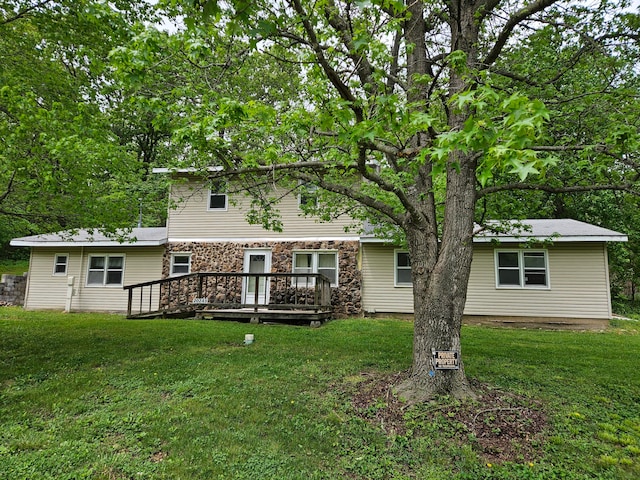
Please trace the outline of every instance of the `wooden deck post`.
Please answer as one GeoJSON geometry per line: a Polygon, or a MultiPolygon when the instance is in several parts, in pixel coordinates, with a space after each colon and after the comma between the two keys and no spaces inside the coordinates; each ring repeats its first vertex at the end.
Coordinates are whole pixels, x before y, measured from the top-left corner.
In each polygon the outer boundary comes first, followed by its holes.
{"type": "Polygon", "coordinates": [[[131,316],[132,307],[133,295],[133,290],[134,289],[130,288],[128,290],[128,298],[127,315],[128,317],[131,316]]]}

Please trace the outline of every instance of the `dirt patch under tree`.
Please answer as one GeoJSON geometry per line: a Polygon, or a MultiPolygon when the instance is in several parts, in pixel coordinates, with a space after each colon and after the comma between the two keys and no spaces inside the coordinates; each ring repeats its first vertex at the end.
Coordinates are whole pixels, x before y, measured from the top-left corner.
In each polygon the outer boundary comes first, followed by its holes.
{"type": "Polygon", "coordinates": [[[409,417],[419,415],[421,424],[431,423],[442,425],[444,429],[457,432],[461,443],[472,442],[474,448],[488,463],[533,461],[540,456],[539,449],[547,429],[547,417],[540,402],[526,397],[503,391],[485,384],[471,380],[472,385],[478,397],[477,401],[457,402],[446,399],[442,401],[412,406],[400,400],[393,392],[393,386],[398,384],[409,375],[405,372],[385,375],[368,373],[362,373],[363,380],[358,383],[352,398],[353,407],[359,416],[369,422],[380,427],[389,435],[405,435],[408,429],[409,417]]]}

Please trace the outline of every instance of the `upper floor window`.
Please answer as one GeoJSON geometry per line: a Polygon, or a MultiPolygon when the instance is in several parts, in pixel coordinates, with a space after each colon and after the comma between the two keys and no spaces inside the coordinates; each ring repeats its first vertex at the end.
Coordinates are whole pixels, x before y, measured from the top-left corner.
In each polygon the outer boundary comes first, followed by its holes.
{"type": "Polygon", "coordinates": [[[547,251],[543,250],[528,250],[496,250],[495,254],[496,272],[496,281],[497,287],[512,288],[549,288],[547,251]]]}
{"type": "Polygon", "coordinates": [[[90,255],[87,278],[87,285],[100,286],[120,286],[123,284],[124,270],[124,255],[90,255]]]}
{"type": "Polygon", "coordinates": [[[223,182],[213,182],[209,191],[208,202],[208,210],[213,210],[226,211],[228,206],[228,200],[226,190],[226,184],[223,182]]]}
{"type": "Polygon", "coordinates": [[[68,262],[68,254],[57,254],[55,255],[53,275],[58,275],[63,276],[67,274],[68,262]]]}
{"type": "Polygon", "coordinates": [[[395,286],[412,286],[411,267],[411,262],[410,257],[408,252],[404,251],[395,251],[395,286]]]}
{"type": "Polygon", "coordinates": [[[318,187],[312,184],[302,183],[299,187],[298,203],[301,208],[307,207],[308,208],[313,208],[317,206],[318,200],[318,187]]]}
{"type": "Polygon", "coordinates": [[[174,276],[179,275],[190,274],[191,258],[191,253],[173,253],[171,256],[171,260],[170,275],[174,276]]]}
{"type": "MultiPolygon", "coordinates": [[[[322,274],[330,280],[331,286],[337,286],[338,282],[338,269],[337,252],[317,251],[299,251],[293,253],[293,273],[300,274],[313,274],[317,273],[322,274]]],[[[312,286],[314,283],[313,278],[301,279],[301,281],[307,283],[303,286],[312,286]]]]}

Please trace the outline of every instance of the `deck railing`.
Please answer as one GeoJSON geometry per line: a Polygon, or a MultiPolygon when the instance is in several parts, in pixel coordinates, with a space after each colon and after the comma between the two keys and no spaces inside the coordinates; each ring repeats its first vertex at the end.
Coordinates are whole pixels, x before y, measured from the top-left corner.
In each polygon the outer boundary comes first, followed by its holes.
{"type": "Polygon", "coordinates": [[[128,291],[127,317],[174,315],[206,309],[230,309],[251,308],[256,311],[263,309],[331,311],[331,291],[329,278],[321,274],[268,273],[261,274],[245,273],[222,273],[201,272],[125,286],[128,291]]]}

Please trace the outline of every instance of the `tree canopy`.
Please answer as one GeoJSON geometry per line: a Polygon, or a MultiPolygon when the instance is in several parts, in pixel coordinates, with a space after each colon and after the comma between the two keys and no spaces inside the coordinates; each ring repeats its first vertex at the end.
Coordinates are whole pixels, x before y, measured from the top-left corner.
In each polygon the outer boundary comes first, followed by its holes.
{"type": "MultiPolygon", "coordinates": [[[[189,83],[165,96],[164,118],[173,123],[173,138],[184,150],[169,166],[199,168],[209,177],[211,164],[225,167],[217,176],[239,178],[247,190],[261,184],[265,177],[294,189],[301,183],[319,185],[321,201],[315,212],[326,218],[346,210],[354,217],[395,228],[404,238],[411,256],[415,318],[413,377],[398,390],[411,398],[421,399],[437,393],[471,394],[463,371],[434,372],[431,366],[431,350],[460,350],[460,330],[471,260],[471,243],[477,224],[491,218],[577,214],[561,207],[568,196],[582,194],[581,205],[638,193],[638,79],[639,17],[627,1],[499,0],[431,0],[404,2],[392,0],[322,1],[203,0],[194,2],[161,1],[164,14],[181,21],[175,32],[158,43],[156,31],[146,31],[116,53],[122,77],[135,82],[143,69],[148,76],[171,66],[189,83]]],[[[278,223],[272,221],[274,196],[257,200],[254,220],[277,229],[278,223]]]]}
{"type": "MultiPolygon", "coordinates": [[[[136,226],[140,202],[151,205],[150,199],[157,195],[157,190],[144,185],[144,158],[140,158],[139,151],[153,151],[134,130],[144,127],[146,119],[137,119],[124,90],[116,86],[108,55],[113,48],[129,41],[138,22],[151,16],[151,7],[144,2],[125,2],[113,5],[89,0],[77,1],[45,1],[5,1],[0,3],[0,175],[0,242],[4,243],[15,236],[69,228],[98,227],[112,232],[115,228],[136,226]]],[[[154,205],[146,211],[149,221],[156,222],[163,216],[154,205]]]]}

